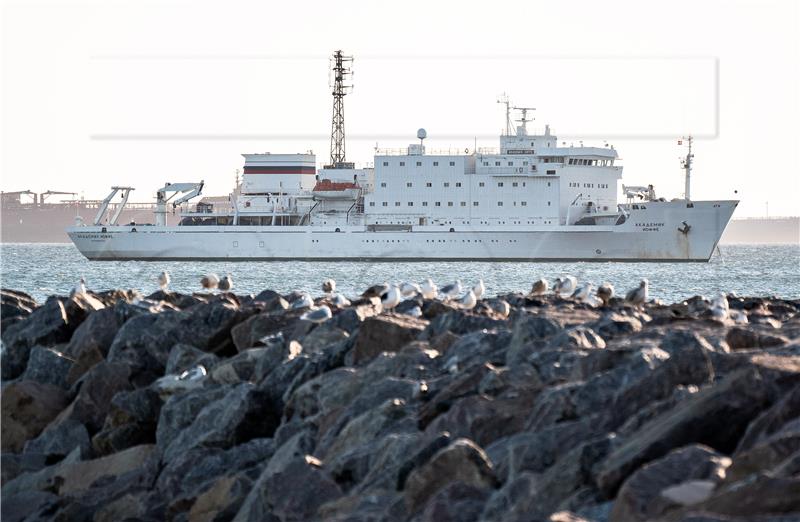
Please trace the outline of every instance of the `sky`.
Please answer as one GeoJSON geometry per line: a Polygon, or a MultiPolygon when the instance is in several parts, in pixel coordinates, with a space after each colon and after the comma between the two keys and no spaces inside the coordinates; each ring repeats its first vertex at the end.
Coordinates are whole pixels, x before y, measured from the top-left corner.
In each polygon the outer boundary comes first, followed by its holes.
{"type": "Polygon", "coordinates": [[[72,1],[6,0],[2,8],[2,78],[0,190],[73,191],[88,199],[102,199],[112,185],[136,186],[132,201],[149,201],[164,183],[206,181],[205,195],[227,195],[243,162],[242,153],[315,151],[319,166],[328,160],[332,102],[329,84],[329,56],[337,48],[354,57],[353,91],[345,98],[347,160],[369,166],[375,147],[398,148],[414,142],[417,128],[426,128],[428,149],[469,149],[495,146],[505,118],[497,97],[506,92],[516,106],[536,107],[528,131],[541,133],[546,123],[565,146],[613,144],[624,164],[623,183],[634,185],[653,183],[659,196],[681,197],[683,184],[678,137],[695,135],[692,199],[741,199],[735,217],[800,215],[800,1],[708,1],[440,2],[212,2],[200,0],[72,1]]]}

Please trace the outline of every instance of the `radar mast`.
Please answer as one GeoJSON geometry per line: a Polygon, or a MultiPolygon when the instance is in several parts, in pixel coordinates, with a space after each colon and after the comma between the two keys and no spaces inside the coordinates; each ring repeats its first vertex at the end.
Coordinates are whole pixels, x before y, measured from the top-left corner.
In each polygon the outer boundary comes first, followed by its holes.
{"type": "Polygon", "coordinates": [[[352,90],[353,85],[347,81],[353,77],[350,65],[353,61],[353,56],[344,56],[341,50],[336,50],[331,60],[333,107],[332,124],[330,148],[330,168],[352,168],[352,164],[346,163],[344,110],[343,101],[344,96],[352,90]]]}

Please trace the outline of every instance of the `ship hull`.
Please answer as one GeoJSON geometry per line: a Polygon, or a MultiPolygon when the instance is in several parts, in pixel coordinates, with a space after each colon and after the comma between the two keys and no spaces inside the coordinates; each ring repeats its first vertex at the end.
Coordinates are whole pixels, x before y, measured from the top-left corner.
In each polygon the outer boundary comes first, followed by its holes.
{"type": "Polygon", "coordinates": [[[620,225],[548,226],[472,226],[468,225],[414,226],[404,230],[379,230],[363,226],[157,226],[71,227],[66,232],[83,255],[92,260],[400,260],[408,261],[447,260],[544,261],[572,260],[589,261],[708,261],[736,206],[736,201],[694,202],[692,209],[683,202],[649,202],[646,209],[632,210],[627,220],[620,225]]]}

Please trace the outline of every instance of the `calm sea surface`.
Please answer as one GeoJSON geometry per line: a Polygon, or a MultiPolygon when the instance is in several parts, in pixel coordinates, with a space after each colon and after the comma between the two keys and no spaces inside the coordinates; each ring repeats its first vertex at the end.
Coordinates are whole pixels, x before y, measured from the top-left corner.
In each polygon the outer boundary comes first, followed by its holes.
{"type": "Polygon", "coordinates": [[[183,292],[200,291],[199,279],[206,273],[232,274],[236,293],[255,293],[268,288],[284,293],[294,290],[305,290],[319,296],[321,281],[329,277],[336,280],[340,291],[347,295],[355,295],[371,284],[387,281],[420,281],[429,276],[441,286],[458,278],[466,285],[472,285],[480,278],[484,279],[488,295],[513,291],[528,291],[533,280],[544,277],[550,280],[567,273],[596,284],[606,281],[612,283],[619,293],[636,285],[641,277],[650,279],[651,296],[672,302],[696,295],[712,295],[721,291],[734,292],[740,295],[800,298],[800,245],[770,246],[722,246],[709,263],[578,263],[396,262],[387,263],[353,262],[170,262],[149,261],[99,262],[86,260],[72,244],[1,244],[0,249],[0,283],[3,287],[25,291],[41,301],[51,294],[68,294],[82,275],[90,289],[135,288],[146,294],[157,289],[157,275],[166,269],[172,277],[171,289],[183,292]]]}

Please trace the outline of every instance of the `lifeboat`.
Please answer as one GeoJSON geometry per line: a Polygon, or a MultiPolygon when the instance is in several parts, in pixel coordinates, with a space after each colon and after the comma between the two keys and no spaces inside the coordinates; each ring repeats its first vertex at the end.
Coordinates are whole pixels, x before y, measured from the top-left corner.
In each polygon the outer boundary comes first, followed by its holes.
{"type": "Polygon", "coordinates": [[[350,182],[336,182],[326,179],[317,181],[312,191],[314,198],[318,200],[348,200],[355,201],[358,197],[360,192],[360,188],[356,183],[350,182]]]}

